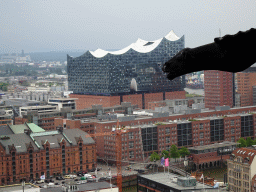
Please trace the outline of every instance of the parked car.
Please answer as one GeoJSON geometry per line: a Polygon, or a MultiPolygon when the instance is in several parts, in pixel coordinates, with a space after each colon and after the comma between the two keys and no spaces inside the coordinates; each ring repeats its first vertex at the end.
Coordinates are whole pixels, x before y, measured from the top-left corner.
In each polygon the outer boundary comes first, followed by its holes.
{"type": "Polygon", "coordinates": [[[39,180],[35,182],[38,184],[43,183],[44,183],[44,180],[39,180]]]}
{"type": "Polygon", "coordinates": [[[59,183],[55,183],[55,185],[59,185],[59,183]]]}
{"type": "Polygon", "coordinates": [[[131,165],[128,166],[124,169],[127,170],[131,170],[131,168],[132,170],[131,165]]]}
{"type": "Polygon", "coordinates": [[[101,166],[100,168],[96,168],[98,172],[99,171],[102,170],[101,166]]]}
{"type": "Polygon", "coordinates": [[[85,174],[84,177],[87,178],[92,178],[92,175],[88,174],[85,174]]]}
{"type": "Polygon", "coordinates": [[[44,182],[47,183],[49,183],[49,180],[46,179],[44,182]]]}
{"type": "Polygon", "coordinates": [[[84,184],[88,181],[85,180],[81,180],[81,183],[84,184]]]}
{"type": "Polygon", "coordinates": [[[99,181],[104,181],[108,178],[104,177],[100,177],[98,181],[101,182],[99,181]]]}
{"type": "Polygon", "coordinates": [[[152,166],[152,164],[148,164],[148,166],[147,164],[145,168],[148,169],[152,166]]]}
{"type": "Polygon", "coordinates": [[[76,175],[79,177],[82,177],[83,175],[84,174],[80,173],[76,175]]]}
{"type": "Polygon", "coordinates": [[[140,169],[138,169],[138,173],[145,173],[145,171],[140,169]]]}
{"type": "Polygon", "coordinates": [[[62,184],[65,184],[65,181],[62,181],[62,184]]]}
{"type": "Polygon", "coordinates": [[[65,175],[64,178],[65,179],[70,179],[70,176],[69,175],[65,175]]]}
{"type": "Polygon", "coordinates": [[[50,183],[46,185],[49,187],[54,187],[54,183],[50,182],[50,183]]]}
{"type": "Polygon", "coordinates": [[[84,170],[83,172],[82,170],[82,174],[84,174],[88,173],[88,170],[84,170]]]}
{"type": "Polygon", "coordinates": [[[97,169],[95,168],[93,168],[89,171],[92,172],[93,172],[97,169]]]}
{"type": "Polygon", "coordinates": [[[79,179],[75,179],[74,181],[79,181],[79,179]]]}
{"type": "Polygon", "coordinates": [[[54,182],[51,178],[49,181],[53,183],[54,183],[54,182]]]}
{"type": "Polygon", "coordinates": [[[94,178],[87,178],[87,182],[95,182],[97,180],[94,178]]]}
{"type": "Polygon", "coordinates": [[[73,179],[77,177],[76,175],[70,175],[70,178],[73,179]]]}
{"type": "Polygon", "coordinates": [[[77,181],[76,184],[81,184],[81,181],[77,181]]]}
{"type": "Polygon", "coordinates": [[[63,180],[65,179],[61,176],[59,176],[55,178],[57,179],[55,180],[63,180]]]}

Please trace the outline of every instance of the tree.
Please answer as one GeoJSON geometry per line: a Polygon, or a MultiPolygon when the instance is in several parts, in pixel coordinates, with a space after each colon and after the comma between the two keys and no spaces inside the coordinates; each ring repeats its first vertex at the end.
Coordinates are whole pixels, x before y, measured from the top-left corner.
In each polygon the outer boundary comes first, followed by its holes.
{"type": "Polygon", "coordinates": [[[170,152],[166,150],[163,150],[161,153],[161,157],[164,157],[165,159],[170,157],[170,152]]]}
{"type": "Polygon", "coordinates": [[[151,162],[155,161],[160,160],[160,158],[159,154],[158,154],[155,152],[153,152],[150,156],[150,160],[151,162]]]}
{"type": "Polygon", "coordinates": [[[178,149],[176,145],[172,145],[170,149],[171,158],[174,158],[175,160],[176,163],[176,158],[179,158],[180,156],[178,149]]]}
{"type": "Polygon", "coordinates": [[[185,147],[184,146],[179,150],[179,154],[182,156],[180,157],[184,157],[190,154],[189,150],[185,147]]]}
{"type": "Polygon", "coordinates": [[[240,147],[246,147],[247,145],[246,144],[246,140],[243,138],[241,138],[236,142],[240,143],[239,146],[240,147]]]}
{"type": "Polygon", "coordinates": [[[249,137],[247,137],[246,142],[246,146],[248,147],[252,146],[254,141],[249,137]]]}

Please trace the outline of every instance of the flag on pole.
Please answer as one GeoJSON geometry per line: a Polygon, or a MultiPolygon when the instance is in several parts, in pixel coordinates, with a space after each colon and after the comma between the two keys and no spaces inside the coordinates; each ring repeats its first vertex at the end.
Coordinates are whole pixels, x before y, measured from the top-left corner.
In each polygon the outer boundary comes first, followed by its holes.
{"type": "Polygon", "coordinates": [[[169,158],[166,158],[165,161],[165,166],[167,166],[168,168],[169,164],[169,158]]]}
{"type": "Polygon", "coordinates": [[[45,180],[45,175],[41,175],[40,179],[43,180],[45,180]]]}
{"type": "Polygon", "coordinates": [[[165,161],[164,157],[163,156],[161,159],[161,165],[163,165],[164,167],[165,161]]]}

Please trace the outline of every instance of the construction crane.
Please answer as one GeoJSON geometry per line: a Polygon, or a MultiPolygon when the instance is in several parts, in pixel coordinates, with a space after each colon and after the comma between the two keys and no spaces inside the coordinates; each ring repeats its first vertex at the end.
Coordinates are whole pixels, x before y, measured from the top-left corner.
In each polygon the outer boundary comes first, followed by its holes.
{"type": "Polygon", "coordinates": [[[119,188],[119,192],[122,192],[122,169],[121,165],[122,149],[122,145],[121,138],[122,133],[126,132],[125,129],[119,127],[119,121],[117,121],[117,125],[115,131],[109,132],[100,133],[90,134],[85,137],[93,137],[104,136],[115,135],[116,141],[116,158],[117,176],[117,187],[119,188]]]}

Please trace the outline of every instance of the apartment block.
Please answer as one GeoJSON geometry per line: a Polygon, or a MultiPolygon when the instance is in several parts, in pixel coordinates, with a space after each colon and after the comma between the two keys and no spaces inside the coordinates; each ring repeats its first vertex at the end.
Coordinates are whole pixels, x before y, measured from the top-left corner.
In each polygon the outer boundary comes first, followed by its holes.
{"type": "Polygon", "coordinates": [[[235,150],[234,150],[230,157],[230,159],[227,159],[227,165],[228,183],[230,190],[235,192],[242,191],[247,192],[251,192],[252,190],[252,179],[255,178],[256,170],[256,159],[255,161],[256,150],[252,148],[239,148],[235,150]]]}
{"type": "Polygon", "coordinates": [[[233,88],[234,84],[234,80],[233,73],[229,72],[219,71],[214,70],[210,70],[208,71],[204,71],[204,77],[205,97],[205,107],[210,109],[214,109],[217,106],[224,106],[224,105],[228,106],[233,107],[234,93],[233,88]]]}
{"type": "Polygon", "coordinates": [[[255,86],[256,84],[256,73],[248,73],[241,72],[237,73],[237,84],[238,88],[237,93],[240,94],[240,105],[241,107],[245,106],[249,106],[253,105],[253,86],[255,86]]]}

